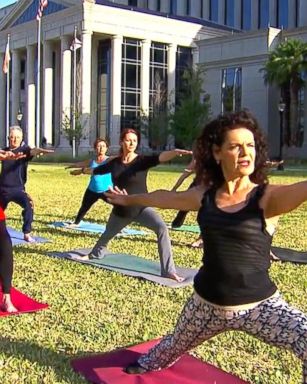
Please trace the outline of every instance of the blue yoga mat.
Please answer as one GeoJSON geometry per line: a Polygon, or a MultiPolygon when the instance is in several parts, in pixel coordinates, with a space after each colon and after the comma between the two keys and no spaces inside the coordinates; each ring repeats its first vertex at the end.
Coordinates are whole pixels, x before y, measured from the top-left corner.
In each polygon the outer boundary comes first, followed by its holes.
{"type": "MultiPolygon", "coordinates": [[[[79,225],[76,227],[71,228],[69,227],[69,223],[65,222],[55,222],[49,225],[51,227],[61,228],[65,229],[81,231],[87,232],[98,233],[103,233],[105,230],[106,226],[103,224],[94,223],[83,221],[81,221],[79,225]]],[[[116,236],[143,235],[147,235],[148,233],[144,231],[130,228],[125,228],[116,236]]]]}
{"type": "Polygon", "coordinates": [[[155,283],[174,288],[183,287],[192,284],[194,277],[197,272],[197,269],[193,269],[181,267],[176,267],[177,273],[185,279],[183,282],[178,282],[174,280],[161,276],[160,263],[142,258],[142,257],[120,253],[116,254],[111,253],[106,255],[104,258],[100,259],[82,260],[75,259],[73,257],[87,255],[92,249],[77,249],[72,251],[60,252],[50,252],[49,255],[62,258],[100,268],[114,271],[126,275],[144,279],[151,281],[155,283]]]}
{"type": "Polygon", "coordinates": [[[27,244],[44,243],[49,242],[51,241],[47,239],[42,237],[34,236],[30,236],[36,241],[34,242],[28,242],[23,239],[24,235],[23,233],[16,230],[10,227],[7,227],[8,232],[11,238],[13,246],[16,245],[23,244],[27,244]]]}
{"type": "Polygon", "coordinates": [[[188,232],[197,233],[199,234],[200,233],[200,229],[198,225],[183,225],[179,227],[173,228],[170,226],[171,229],[177,231],[184,231],[188,232]]]}

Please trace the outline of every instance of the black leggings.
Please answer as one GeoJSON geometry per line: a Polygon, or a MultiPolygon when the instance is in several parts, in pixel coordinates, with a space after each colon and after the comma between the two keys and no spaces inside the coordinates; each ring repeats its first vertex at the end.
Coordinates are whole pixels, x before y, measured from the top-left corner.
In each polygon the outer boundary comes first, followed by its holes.
{"type": "Polygon", "coordinates": [[[87,188],[83,197],[82,203],[74,223],[79,224],[94,203],[101,199],[106,202],[107,202],[106,198],[103,192],[101,193],[95,193],[88,189],[87,188]]]}
{"type": "Polygon", "coordinates": [[[0,277],[2,286],[2,290],[4,294],[10,293],[13,271],[13,259],[12,244],[11,239],[8,233],[6,227],[4,219],[3,221],[0,221],[0,277]]]}

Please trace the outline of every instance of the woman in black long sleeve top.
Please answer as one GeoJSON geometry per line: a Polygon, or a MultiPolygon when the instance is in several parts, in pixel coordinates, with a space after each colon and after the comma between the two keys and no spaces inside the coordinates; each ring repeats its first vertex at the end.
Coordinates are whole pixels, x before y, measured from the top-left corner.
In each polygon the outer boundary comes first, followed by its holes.
{"type": "MultiPolygon", "coordinates": [[[[120,139],[121,152],[119,156],[93,170],[87,168],[83,170],[86,173],[100,174],[111,173],[114,186],[126,190],[128,194],[143,193],[147,193],[147,187],[146,181],[149,168],[156,166],[161,162],[166,162],[178,155],[182,155],[191,154],[191,151],[180,150],[166,151],[158,155],[147,156],[139,155],[135,152],[139,141],[139,136],[138,132],[132,129],[124,129],[121,134],[120,139]]],[[[151,208],[145,208],[140,206],[124,207],[115,206],[112,211],[106,226],[106,230],[101,236],[88,256],[90,258],[102,258],[108,253],[107,246],[108,242],[112,239],[124,228],[132,222],[135,222],[152,230],[157,234],[158,246],[161,268],[161,275],[178,281],[182,281],[181,277],[177,275],[173,259],[170,240],[167,227],[163,220],[157,212],[151,208]]]]}

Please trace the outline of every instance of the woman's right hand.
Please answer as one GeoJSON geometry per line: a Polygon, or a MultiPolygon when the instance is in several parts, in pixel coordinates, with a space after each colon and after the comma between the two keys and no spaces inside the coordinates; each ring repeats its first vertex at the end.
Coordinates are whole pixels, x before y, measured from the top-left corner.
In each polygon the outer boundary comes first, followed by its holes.
{"type": "Polygon", "coordinates": [[[114,188],[112,187],[110,187],[108,191],[104,193],[107,198],[107,201],[112,204],[116,205],[120,205],[124,206],[129,205],[129,197],[127,191],[124,189],[122,190],[115,186],[114,188]]]}

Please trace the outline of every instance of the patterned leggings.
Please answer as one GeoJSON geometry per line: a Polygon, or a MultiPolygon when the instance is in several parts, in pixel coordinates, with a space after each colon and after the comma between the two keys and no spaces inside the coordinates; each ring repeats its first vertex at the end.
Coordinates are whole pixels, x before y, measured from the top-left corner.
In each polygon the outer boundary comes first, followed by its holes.
{"type": "Polygon", "coordinates": [[[203,300],[198,294],[194,293],[186,303],[176,325],[174,332],[164,337],[159,344],[154,347],[146,354],[141,356],[138,361],[141,366],[148,370],[158,370],[170,366],[186,352],[214,336],[228,330],[240,330],[248,333],[271,345],[282,347],[293,351],[297,357],[301,359],[303,363],[303,384],[307,384],[307,316],[300,311],[291,307],[278,295],[264,301],[251,309],[234,311],[221,308],[211,305],[203,300]]]}

